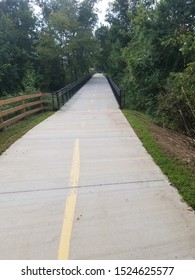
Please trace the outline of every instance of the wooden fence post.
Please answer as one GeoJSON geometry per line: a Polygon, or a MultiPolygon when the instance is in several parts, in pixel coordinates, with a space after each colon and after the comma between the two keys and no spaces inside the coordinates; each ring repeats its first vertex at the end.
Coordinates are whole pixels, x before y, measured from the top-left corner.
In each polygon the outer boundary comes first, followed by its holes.
{"type": "Polygon", "coordinates": [[[23,105],[22,113],[24,114],[26,111],[25,100],[25,96],[23,96],[22,99],[22,107],[23,105]]]}
{"type": "Polygon", "coordinates": [[[0,124],[3,123],[2,110],[2,106],[0,104],[0,124]]]}
{"type": "Polygon", "coordinates": [[[42,109],[41,113],[42,112],[44,111],[44,102],[43,93],[41,93],[40,100],[41,101],[42,101],[41,105],[42,109]]]}
{"type": "MultiPolygon", "coordinates": [[[[3,120],[2,111],[2,106],[0,104],[0,125],[3,124],[3,120]]],[[[1,128],[0,126],[0,131],[3,131],[4,128],[1,128]]]]}

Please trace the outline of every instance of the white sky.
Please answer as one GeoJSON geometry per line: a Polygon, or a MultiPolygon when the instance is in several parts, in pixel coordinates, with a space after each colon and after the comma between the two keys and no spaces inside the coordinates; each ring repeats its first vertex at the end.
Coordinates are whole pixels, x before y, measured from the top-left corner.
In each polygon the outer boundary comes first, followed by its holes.
{"type": "MultiPolygon", "coordinates": [[[[99,0],[97,5],[95,6],[97,7],[99,11],[98,14],[99,20],[99,24],[101,23],[105,23],[104,20],[106,13],[107,8],[109,7],[109,3],[115,1],[113,0],[99,0]]],[[[39,6],[33,5],[34,8],[36,13],[38,13],[40,9],[37,7],[39,6]]]]}
{"type": "Polygon", "coordinates": [[[99,0],[99,4],[98,2],[97,7],[99,10],[98,17],[99,15],[99,23],[104,23],[104,19],[106,12],[107,9],[109,5],[109,2],[113,2],[113,0],[99,0]]]}

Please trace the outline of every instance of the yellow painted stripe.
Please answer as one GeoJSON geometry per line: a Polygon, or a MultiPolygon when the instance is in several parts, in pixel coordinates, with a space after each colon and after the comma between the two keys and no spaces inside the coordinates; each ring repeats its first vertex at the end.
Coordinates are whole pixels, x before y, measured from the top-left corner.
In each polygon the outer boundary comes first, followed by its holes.
{"type": "Polygon", "coordinates": [[[77,187],[79,182],[80,170],[80,152],[79,139],[77,139],[74,146],[72,165],[71,171],[70,182],[71,191],[67,198],[66,202],[64,218],[61,235],[60,244],[58,254],[58,259],[61,260],[67,260],[69,256],[69,252],[70,246],[71,236],[75,210],[77,193],[77,187]]]}

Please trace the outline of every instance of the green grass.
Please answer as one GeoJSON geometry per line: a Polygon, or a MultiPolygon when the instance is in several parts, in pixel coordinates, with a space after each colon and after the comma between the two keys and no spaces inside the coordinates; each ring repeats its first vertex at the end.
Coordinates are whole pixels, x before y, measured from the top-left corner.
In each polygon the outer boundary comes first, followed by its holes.
{"type": "Polygon", "coordinates": [[[176,187],[184,200],[195,210],[195,176],[194,172],[187,167],[185,163],[170,155],[166,153],[163,149],[157,142],[152,135],[149,128],[149,123],[152,122],[149,117],[143,114],[134,111],[126,110],[122,110],[127,119],[134,129],[146,149],[153,158],[154,160],[161,169],[163,173],[167,176],[172,185],[176,187]]]}
{"type": "Polygon", "coordinates": [[[38,124],[53,114],[53,112],[42,112],[44,113],[37,114],[24,119],[12,126],[7,128],[0,132],[0,155],[8,148],[17,140],[20,138],[31,129],[38,124]]]}

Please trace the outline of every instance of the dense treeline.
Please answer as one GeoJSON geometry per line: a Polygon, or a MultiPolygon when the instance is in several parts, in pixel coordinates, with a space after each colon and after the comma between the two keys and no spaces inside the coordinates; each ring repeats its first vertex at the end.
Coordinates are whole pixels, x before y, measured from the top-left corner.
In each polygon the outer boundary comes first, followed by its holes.
{"type": "Polygon", "coordinates": [[[48,90],[56,90],[88,73],[90,67],[93,63],[93,59],[94,55],[97,51],[97,45],[92,32],[97,21],[97,17],[94,7],[96,0],[85,0],[81,1],[73,0],[0,0],[0,97],[7,95],[25,91],[25,93],[32,92],[38,89],[45,91],[48,90]]]}
{"type": "Polygon", "coordinates": [[[94,29],[98,20],[95,8],[96,0],[0,0],[0,99],[10,94],[17,94],[22,92],[29,93],[39,90],[44,91],[51,91],[56,90],[71,82],[76,80],[88,73],[90,68],[94,66],[99,69],[109,74],[126,93],[127,106],[134,109],[144,111],[152,115],[159,124],[184,132],[190,136],[195,136],[195,0],[114,0],[110,5],[106,20],[108,24],[97,29],[94,37],[94,29]],[[35,12],[35,4],[40,10],[35,12]]]}
{"type": "Polygon", "coordinates": [[[190,136],[195,136],[195,0],[128,0],[115,0],[110,6],[107,16],[107,21],[109,25],[101,26],[95,33],[101,47],[101,53],[98,58],[98,62],[97,67],[108,73],[124,90],[127,96],[127,106],[134,109],[144,111],[154,116],[157,122],[161,124],[186,133],[190,136]]]}

